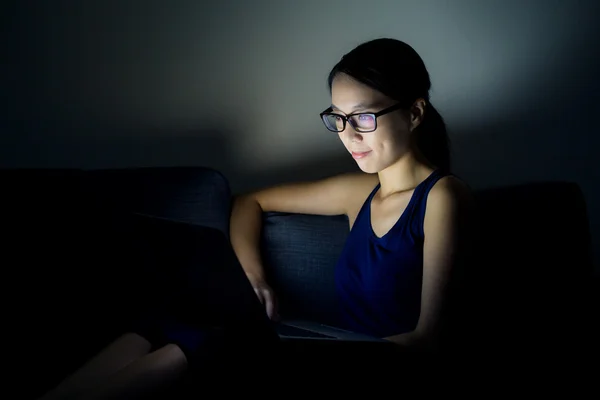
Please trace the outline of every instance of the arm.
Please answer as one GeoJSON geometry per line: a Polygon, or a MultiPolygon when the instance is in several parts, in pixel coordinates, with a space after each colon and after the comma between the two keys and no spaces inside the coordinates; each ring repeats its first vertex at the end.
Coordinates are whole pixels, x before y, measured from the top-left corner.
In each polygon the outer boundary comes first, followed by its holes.
{"type": "Polygon", "coordinates": [[[450,177],[441,180],[431,189],[427,202],[427,209],[424,221],[423,276],[421,302],[421,311],[419,321],[414,331],[386,338],[400,345],[409,347],[422,345],[426,347],[434,346],[439,338],[444,309],[448,293],[451,274],[458,263],[463,261],[470,250],[472,235],[473,202],[470,191],[466,186],[456,178],[450,177]]]}
{"type": "Polygon", "coordinates": [[[232,245],[240,262],[246,273],[251,280],[264,280],[264,273],[259,249],[260,235],[262,227],[262,213],[271,211],[325,215],[338,215],[356,212],[368,194],[375,186],[378,179],[376,175],[370,175],[362,173],[351,173],[311,182],[296,183],[277,186],[237,197],[234,201],[230,224],[230,233],[232,245]]]}

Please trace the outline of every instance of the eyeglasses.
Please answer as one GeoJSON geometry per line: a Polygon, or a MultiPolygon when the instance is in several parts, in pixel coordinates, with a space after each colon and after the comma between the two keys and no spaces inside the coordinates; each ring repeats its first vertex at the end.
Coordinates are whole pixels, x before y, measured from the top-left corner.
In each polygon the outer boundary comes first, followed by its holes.
{"type": "Polygon", "coordinates": [[[332,112],[332,107],[329,108],[320,114],[322,120],[328,130],[334,132],[341,132],[345,130],[347,121],[352,126],[355,131],[362,133],[374,132],[377,128],[377,118],[396,110],[402,108],[401,104],[396,104],[376,113],[359,113],[344,115],[332,112]]]}

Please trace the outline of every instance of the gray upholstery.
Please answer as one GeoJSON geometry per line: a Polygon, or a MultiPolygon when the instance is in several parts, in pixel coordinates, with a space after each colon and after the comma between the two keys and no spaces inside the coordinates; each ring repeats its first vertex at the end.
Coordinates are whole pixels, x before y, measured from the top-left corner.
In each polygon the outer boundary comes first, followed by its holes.
{"type": "Polygon", "coordinates": [[[283,317],[306,318],[332,324],[336,323],[337,312],[334,291],[334,270],[337,259],[342,250],[348,231],[348,221],[346,216],[323,216],[279,213],[265,213],[263,220],[263,228],[262,245],[266,274],[278,297],[280,311],[283,317]]]}
{"type": "Polygon", "coordinates": [[[229,217],[231,206],[231,195],[229,185],[225,177],[219,172],[213,169],[200,167],[167,167],[163,168],[147,168],[100,170],[86,172],[86,183],[96,199],[100,199],[109,205],[130,211],[216,228],[228,234],[229,230],[229,217]]]}

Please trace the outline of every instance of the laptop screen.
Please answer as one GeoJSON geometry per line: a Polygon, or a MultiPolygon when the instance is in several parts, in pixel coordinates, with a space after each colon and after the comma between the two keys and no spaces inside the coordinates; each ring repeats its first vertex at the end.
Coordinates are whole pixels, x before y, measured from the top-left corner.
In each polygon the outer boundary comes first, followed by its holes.
{"type": "Polygon", "coordinates": [[[231,330],[237,330],[246,337],[254,336],[272,339],[279,338],[270,323],[264,308],[256,296],[232,248],[228,237],[221,231],[213,228],[141,214],[132,214],[127,229],[130,242],[145,262],[173,277],[174,286],[166,306],[175,317],[190,323],[221,327],[231,330]]]}

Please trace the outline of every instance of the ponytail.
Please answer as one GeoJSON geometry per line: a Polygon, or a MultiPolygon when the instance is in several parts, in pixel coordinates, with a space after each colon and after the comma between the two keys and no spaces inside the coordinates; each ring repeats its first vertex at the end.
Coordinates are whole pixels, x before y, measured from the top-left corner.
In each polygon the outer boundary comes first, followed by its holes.
{"type": "Polygon", "coordinates": [[[416,129],[416,145],[418,150],[428,163],[432,164],[437,168],[446,172],[450,171],[451,164],[450,147],[450,142],[448,137],[445,123],[443,118],[435,108],[429,103],[426,107],[424,117],[421,123],[416,129]]]}

